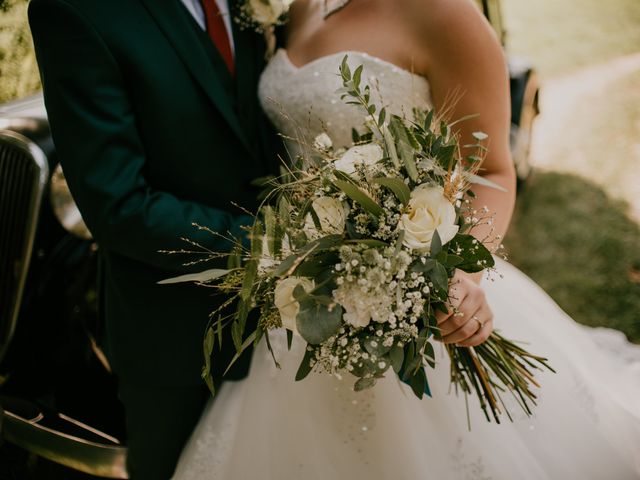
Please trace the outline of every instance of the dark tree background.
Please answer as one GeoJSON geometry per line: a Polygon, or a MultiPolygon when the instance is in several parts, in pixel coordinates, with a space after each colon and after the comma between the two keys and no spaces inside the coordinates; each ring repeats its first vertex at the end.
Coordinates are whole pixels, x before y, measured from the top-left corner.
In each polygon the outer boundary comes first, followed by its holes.
{"type": "Polygon", "coordinates": [[[32,41],[27,21],[28,0],[0,0],[0,103],[17,98],[23,97],[40,89],[39,77],[33,49],[32,41]]]}

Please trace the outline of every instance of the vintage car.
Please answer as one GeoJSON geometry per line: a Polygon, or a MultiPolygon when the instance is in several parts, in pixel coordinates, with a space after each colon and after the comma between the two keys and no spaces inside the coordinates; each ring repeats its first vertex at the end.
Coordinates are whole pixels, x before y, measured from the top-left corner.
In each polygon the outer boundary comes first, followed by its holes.
{"type": "MultiPolygon", "coordinates": [[[[42,95],[36,95],[0,106],[0,291],[0,434],[5,443],[0,449],[0,478],[126,478],[126,441],[122,408],[117,399],[114,379],[104,356],[95,341],[100,329],[95,294],[96,248],[67,189],[49,130],[42,95]]],[[[512,151],[520,182],[525,181],[530,171],[528,157],[532,124],[538,112],[538,82],[533,68],[521,60],[510,58],[512,118],[512,151]]],[[[482,0],[479,4],[504,43],[505,35],[498,1],[482,0]]]]}

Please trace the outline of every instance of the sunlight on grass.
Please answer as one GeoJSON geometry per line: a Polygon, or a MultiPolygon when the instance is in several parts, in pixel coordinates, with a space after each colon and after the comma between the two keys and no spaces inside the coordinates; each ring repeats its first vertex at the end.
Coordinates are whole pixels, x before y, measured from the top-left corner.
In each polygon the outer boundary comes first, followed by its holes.
{"type": "Polygon", "coordinates": [[[505,243],[510,254],[510,260],[534,280],[553,297],[568,314],[581,323],[592,326],[605,326],[620,329],[633,341],[640,343],[640,227],[628,217],[626,204],[610,199],[601,188],[582,178],[567,174],[538,172],[518,199],[516,215],[505,243]]]}
{"type": "Polygon", "coordinates": [[[597,0],[503,0],[503,7],[508,33],[508,46],[510,52],[526,56],[533,62],[544,77],[568,72],[580,67],[601,62],[640,50],[640,0],[612,0],[605,2],[597,0]]]}
{"type": "Polygon", "coordinates": [[[561,82],[548,83],[542,93],[543,97],[542,113],[535,128],[532,156],[534,164],[545,169],[577,174],[590,179],[606,190],[614,198],[626,200],[633,205],[633,216],[639,221],[640,214],[640,69],[600,83],[596,79],[616,68],[610,67],[597,69],[588,75],[584,72],[574,76],[563,78],[561,82]],[[579,89],[595,80],[596,88],[579,89]]]}

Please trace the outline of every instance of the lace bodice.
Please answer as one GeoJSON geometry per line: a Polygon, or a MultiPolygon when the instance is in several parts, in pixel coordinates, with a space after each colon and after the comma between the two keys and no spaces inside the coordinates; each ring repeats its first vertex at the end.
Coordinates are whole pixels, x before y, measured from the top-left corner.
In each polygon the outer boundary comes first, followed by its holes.
{"type": "Polygon", "coordinates": [[[338,71],[342,59],[346,54],[352,71],[359,65],[363,65],[362,85],[370,84],[373,101],[380,106],[386,106],[388,112],[403,115],[410,114],[413,107],[428,108],[432,105],[428,82],[425,78],[380,59],[361,52],[345,51],[321,57],[301,67],[293,65],[284,49],[280,49],[276,53],[262,75],[259,87],[259,95],[263,108],[278,131],[287,137],[308,142],[324,131],[328,134],[337,148],[351,145],[351,129],[361,127],[365,117],[362,109],[345,103],[336,92],[343,85],[338,71]]]}

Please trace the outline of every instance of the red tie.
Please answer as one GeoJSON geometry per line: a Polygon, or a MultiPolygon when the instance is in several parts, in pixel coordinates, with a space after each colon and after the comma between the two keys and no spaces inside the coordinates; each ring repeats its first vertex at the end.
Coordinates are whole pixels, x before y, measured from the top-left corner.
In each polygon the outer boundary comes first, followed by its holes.
{"type": "Polygon", "coordinates": [[[207,32],[224,60],[230,72],[233,76],[235,72],[235,65],[227,30],[216,0],[201,0],[206,19],[207,32]]]}

